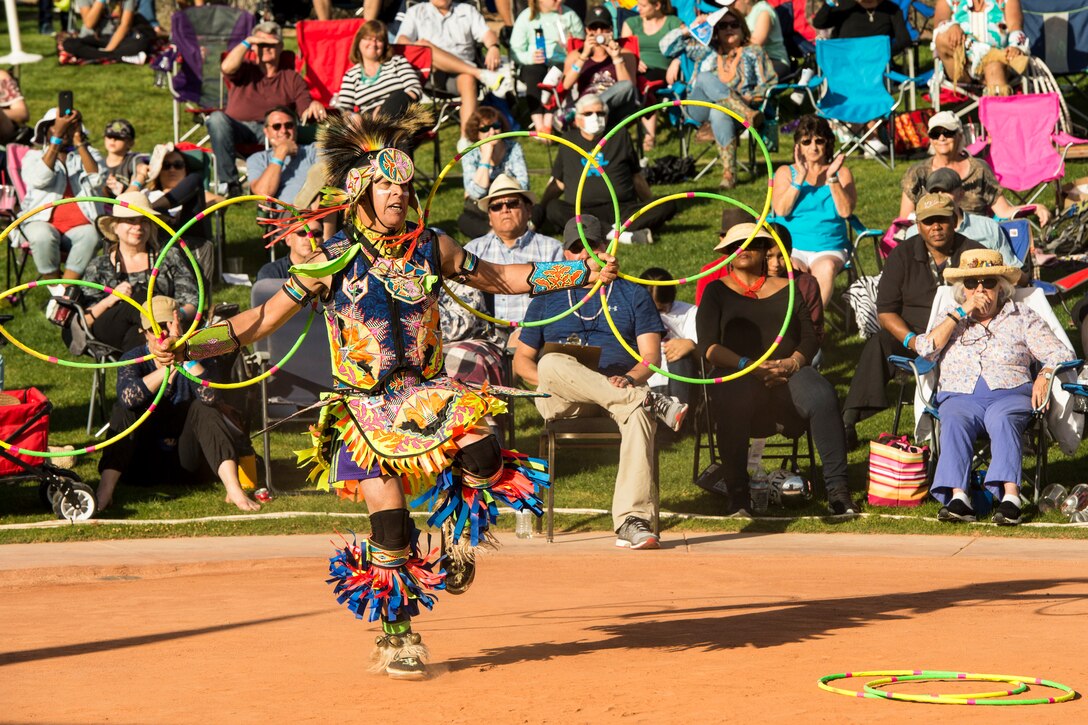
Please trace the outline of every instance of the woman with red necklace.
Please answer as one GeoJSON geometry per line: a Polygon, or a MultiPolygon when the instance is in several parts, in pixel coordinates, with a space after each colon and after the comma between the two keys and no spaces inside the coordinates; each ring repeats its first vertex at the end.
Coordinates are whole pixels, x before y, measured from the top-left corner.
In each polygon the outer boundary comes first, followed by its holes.
{"type": "MultiPolygon", "coordinates": [[[[735,380],[710,386],[724,484],[728,491],[731,512],[748,507],[749,482],[746,467],[749,439],[773,434],[779,426],[785,434],[795,436],[810,430],[821,461],[831,514],[857,513],[858,509],[848,491],[845,435],[838,418],[840,408],[833,386],[809,364],[819,348],[808,309],[798,293],[783,340],[767,360],[750,373],[735,380]]],[[[698,351],[718,377],[746,368],[774,342],[789,307],[788,279],[767,275],[766,249],[775,243],[766,228],[761,227],[745,250],[737,251],[756,228],[754,217],[735,225],[722,233],[715,251],[727,255],[737,252],[726,276],[706,286],[697,315],[698,351]]]]}

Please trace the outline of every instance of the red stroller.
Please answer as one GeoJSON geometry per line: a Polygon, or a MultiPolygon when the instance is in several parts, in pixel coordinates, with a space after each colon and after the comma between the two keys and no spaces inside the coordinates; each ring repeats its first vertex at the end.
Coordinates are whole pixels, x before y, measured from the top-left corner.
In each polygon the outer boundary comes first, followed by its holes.
{"type": "MultiPolygon", "coordinates": [[[[60,518],[73,521],[91,519],[96,509],[94,491],[73,471],[55,466],[46,459],[15,450],[0,448],[0,483],[16,483],[29,480],[38,480],[41,501],[60,518]]],[[[52,404],[36,387],[24,390],[6,390],[2,395],[16,398],[18,404],[0,405],[0,440],[23,451],[47,451],[49,420],[52,404]]]]}

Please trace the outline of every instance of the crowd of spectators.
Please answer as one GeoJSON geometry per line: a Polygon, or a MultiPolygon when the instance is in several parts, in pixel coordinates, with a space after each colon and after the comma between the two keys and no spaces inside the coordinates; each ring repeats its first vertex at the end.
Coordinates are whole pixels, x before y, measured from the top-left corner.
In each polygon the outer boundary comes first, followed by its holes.
{"type": "MultiPolygon", "coordinates": [[[[719,0],[710,4],[640,0],[630,10],[553,0],[533,0],[518,14],[511,2],[499,2],[500,33],[470,3],[426,0],[399,14],[396,2],[366,2],[338,91],[328,109],[310,96],[305,79],[284,61],[283,28],[267,20],[223,55],[220,68],[228,82],[225,107],[206,118],[215,171],[211,184],[201,152],[164,142],[141,154],[135,124],[121,117],[107,122],[97,149],[78,109],[49,108],[34,127],[17,81],[0,69],[0,143],[28,135],[32,146],[21,162],[27,210],[71,197],[112,196],[123,205],[57,204],[28,219],[22,227],[39,277],[84,278],[141,301],[156,274],[152,321],[108,293],[80,290],[84,330],[131,358],[146,354],[153,324],[186,326],[197,314],[197,279],[176,247],[152,270],[162,241],[154,216],[177,228],[194,221],[186,240],[211,285],[210,232],[202,213],[210,201],[248,191],[308,208],[318,202],[323,176],[317,145],[299,142],[302,126],[320,124],[327,113],[399,115],[424,95],[424,80],[393,42],[429,47],[434,74],[427,83],[459,97],[459,160],[465,201],[455,222],[470,252],[495,263],[588,259],[612,240],[613,199],[600,171],[605,169],[627,227],[618,236],[620,243],[649,244],[667,237],[676,206],[668,201],[635,215],[656,198],[643,170],[658,141],[657,117],[642,117],[639,149],[627,132],[601,139],[645,101],[640,84],[687,82],[687,98],[721,104],[741,118],[704,107],[685,107],[698,139],[718,146],[723,190],[737,186],[737,148],[745,127],[759,128],[769,90],[793,69],[779,15],[765,0],[719,0]],[[539,199],[532,190],[525,152],[517,139],[492,139],[520,124],[561,136],[593,161],[564,144],[550,147],[550,176],[539,199]],[[524,115],[516,118],[505,103],[480,100],[513,89],[515,76],[524,87],[524,115]]],[[[724,376],[748,366],[777,340],[777,348],[749,374],[709,388],[727,510],[748,508],[748,446],[752,438],[809,431],[820,456],[829,509],[834,515],[858,512],[846,480],[846,454],[858,444],[857,423],[888,407],[889,355],[941,359],[942,455],[933,489],[947,522],[973,519],[965,482],[971,442],[985,430],[1004,449],[988,480],[1000,501],[998,523],[1018,524],[1019,440],[1032,408],[1040,406],[1038,373],[1073,355],[1014,299],[1014,289],[1030,282],[1030,272],[994,219],[1032,214],[1045,227],[1049,211],[1010,204],[989,165],[967,154],[961,117],[944,110],[927,121],[931,155],[909,166],[901,176],[900,231],[884,264],[874,304],[880,329],[863,344],[842,403],[819,367],[828,333],[824,321],[851,250],[847,224],[863,191],[835,145],[842,129],[815,115],[801,116],[793,133],[792,160],[773,172],[772,223],[759,227],[750,213],[727,208],[692,305],[676,298],[676,287],[615,281],[603,301],[624,343],[646,362],[689,378],[724,376]],[[930,325],[933,301],[942,285],[953,284],[956,304],[930,325]],[[798,293],[788,320],[787,267],[771,229],[791,260],[798,293]],[[982,336],[994,341],[981,353],[972,347],[982,336]]],[[[614,337],[596,294],[572,314],[542,326],[514,328],[489,325],[466,311],[464,303],[505,320],[548,320],[576,303],[579,295],[484,295],[453,282],[441,305],[449,374],[480,385],[519,382],[549,395],[535,402],[545,420],[606,413],[623,437],[612,512],[619,538],[635,548],[656,547],[651,497],[651,456],[658,421],[679,433],[702,393],[636,362],[614,337]]],[[[181,471],[210,473],[225,484],[229,501],[246,511],[259,507],[240,487],[238,469],[246,438],[211,392],[178,376],[150,426],[102,458],[99,504],[108,507],[123,470],[146,450],[171,450],[181,471]]],[[[976,78],[994,96],[1010,93],[1010,80],[1025,69],[1027,48],[1018,1],[937,0],[933,47],[951,79],[976,78]]],[[[161,29],[145,1],[72,0],[80,25],[60,41],[63,52],[80,59],[144,63],[161,29]]],[[[888,36],[896,53],[911,42],[901,10],[890,0],[842,0],[820,4],[808,21],[826,37],[888,36]]],[[[145,408],[165,371],[147,362],[122,369],[111,429],[122,430],[145,408]]],[[[334,228],[289,233],[283,256],[260,269],[257,279],[286,277],[334,228]]],[[[229,375],[231,360],[213,360],[193,374],[229,375]]],[[[670,280],[672,272],[656,266],[641,274],[648,281],[670,280]]],[[[314,2],[317,17],[328,17],[330,2],[314,2]]],[[[52,29],[52,17],[41,15],[42,32],[52,29]]],[[[881,151],[874,138],[865,154],[881,151]]]]}

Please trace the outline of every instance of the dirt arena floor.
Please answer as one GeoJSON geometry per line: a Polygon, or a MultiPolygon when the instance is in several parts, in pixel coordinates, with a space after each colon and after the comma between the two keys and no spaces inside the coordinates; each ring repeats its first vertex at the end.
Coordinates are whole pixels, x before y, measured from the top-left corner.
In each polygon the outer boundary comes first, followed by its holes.
{"type": "MultiPolygon", "coordinates": [[[[437,609],[417,622],[432,653],[432,678],[423,682],[396,682],[364,671],[375,631],[336,605],[324,580],[328,537],[290,537],[160,540],[0,546],[0,722],[188,723],[311,722],[559,723],[866,722],[1088,722],[1085,699],[1054,705],[1000,708],[918,704],[843,697],[817,689],[819,676],[849,670],[919,668],[1045,677],[1088,693],[1088,542],[898,536],[671,534],[656,553],[617,550],[611,537],[598,534],[561,537],[556,544],[503,537],[504,548],[485,557],[476,583],[465,597],[441,596],[437,609]]],[[[915,686],[917,692],[958,690],[948,685],[915,686]]]]}

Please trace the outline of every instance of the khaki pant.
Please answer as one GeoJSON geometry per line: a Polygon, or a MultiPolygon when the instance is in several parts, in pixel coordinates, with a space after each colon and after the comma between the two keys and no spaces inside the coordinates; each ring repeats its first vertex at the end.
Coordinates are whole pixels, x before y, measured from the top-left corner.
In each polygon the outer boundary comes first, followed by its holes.
{"type": "Polygon", "coordinates": [[[635,516],[649,522],[653,520],[652,499],[652,450],[656,425],[654,417],[643,406],[648,390],[644,387],[617,388],[609,383],[607,377],[582,365],[573,357],[558,353],[551,353],[540,358],[538,365],[538,391],[548,393],[552,397],[535,399],[535,403],[545,420],[599,416],[603,408],[619,426],[621,437],[619,463],[612,504],[613,528],[617,530],[629,516],[635,516]]]}

